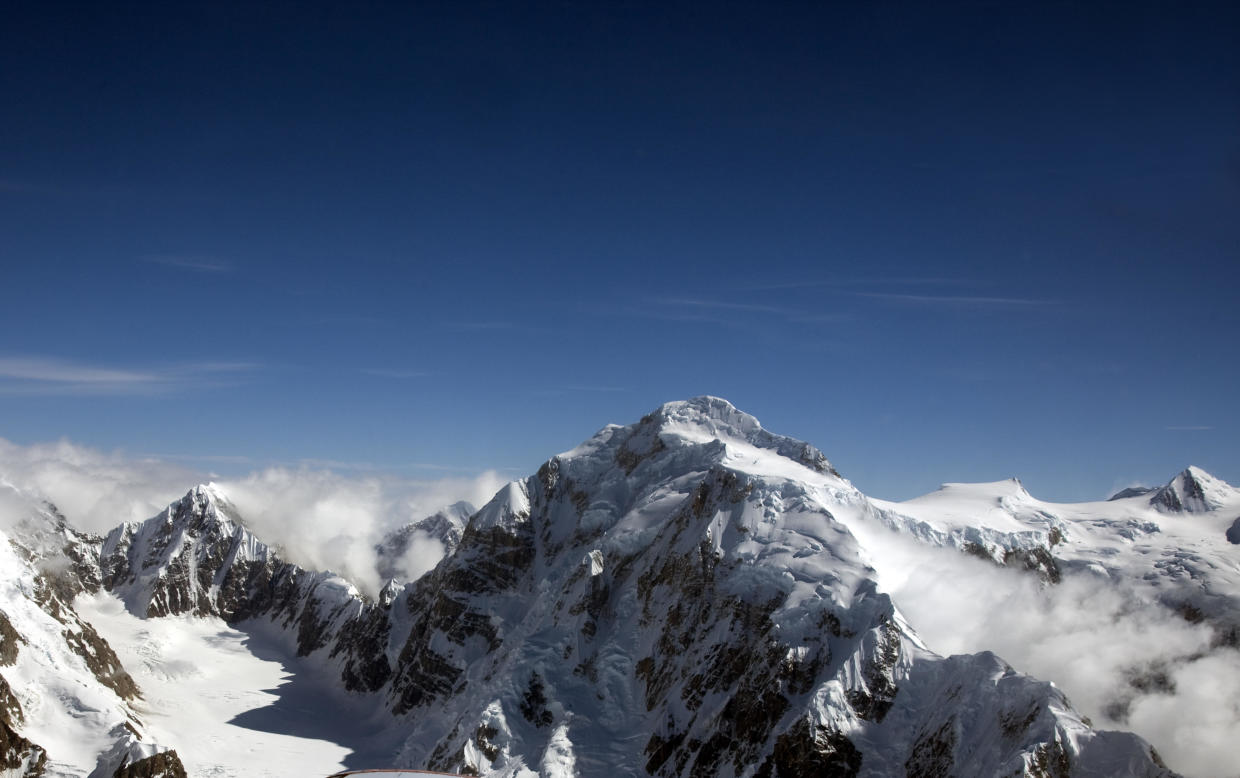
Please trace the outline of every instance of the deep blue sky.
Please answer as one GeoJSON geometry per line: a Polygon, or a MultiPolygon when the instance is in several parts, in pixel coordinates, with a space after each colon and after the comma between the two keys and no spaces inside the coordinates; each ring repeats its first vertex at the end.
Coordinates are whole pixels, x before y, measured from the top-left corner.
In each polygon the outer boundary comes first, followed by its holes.
{"type": "Polygon", "coordinates": [[[1163,481],[1191,462],[1240,483],[1240,348],[1240,12],[1228,3],[715,4],[460,4],[7,5],[0,38],[0,437],[23,443],[59,438],[132,453],[204,458],[218,470],[313,458],[425,475],[422,465],[526,472],[610,422],[629,423],[663,401],[707,393],[726,397],[776,431],[813,441],[865,492],[907,498],[947,481],[1021,476],[1033,493],[1054,500],[1098,497],[1133,480],[1163,481]]]}

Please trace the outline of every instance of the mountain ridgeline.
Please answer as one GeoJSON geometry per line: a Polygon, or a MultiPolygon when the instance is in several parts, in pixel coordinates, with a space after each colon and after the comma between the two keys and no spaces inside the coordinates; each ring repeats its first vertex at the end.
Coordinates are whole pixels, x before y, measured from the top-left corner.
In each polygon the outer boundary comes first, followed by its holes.
{"type": "MultiPolygon", "coordinates": [[[[875,526],[1024,572],[1049,586],[1085,563],[1070,550],[1093,532],[1038,505],[1016,482],[998,486],[984,500],[1012,522],[954,522],[868,498],[844,480],[814,446],[768,432],[724,400],[707,397],[662,406],[633,425],[607,427],[573,450],[548,460],[533,476],[509,484],[481,509],[458,505],[419,526],[445,546],[444,559],[415,581],[392,580],[372,599],[338,575],[302,569],[250,531],[238,511],[216,486],[198,486],[153,519],[119,526],[102,538],[80,535],[59,522],[54,546],[73,563],[42,579],[55,605],[71,622],[74,593],[104,589],[139,617],[216,616],[240,629],[266,622],[291,635],[300,654],[332,667],[342,687],[387,712],[403,734],[387,765],[475,774],[739,776],[1173,775],[1150,746],[1135,735],[1096,730],[1053,685],[1022,674],[991,653],[941,657],[926,646],[884,591],[853,527],[875,526]]],[[[1161,490],[1124,495],[1113,503],[1164,512],[1219,511],[1235,503],[1232,488],[1193,467],[1161,490]]],[[[5,768],[36,775],[42,752],[20,734],[20,715],[0,689],[0,713],[7,710],[5,768]]],[[[1193,604],[1205,618],[1227,621],[1236,612],[1233,598],[1217,593],[1193,604]]],[[[100,647],[92,653],[120,697],[140,693],[100,647]]],[[[410,541],[408,528],[386,540],[379,559],[399,557],[410,541]]],[[[22,643],[0,624],[5,652],[22,643]]],[[[118,772],[138,761],[131,756],[110,761],[118,772]]]]}

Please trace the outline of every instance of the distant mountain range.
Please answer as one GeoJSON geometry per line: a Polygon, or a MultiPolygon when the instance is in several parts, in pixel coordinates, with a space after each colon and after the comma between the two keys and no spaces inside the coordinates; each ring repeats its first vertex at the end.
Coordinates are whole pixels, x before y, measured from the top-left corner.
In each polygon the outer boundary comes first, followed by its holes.
{"type": "MultiPolygon", "coordinates": [[[[832,776],[1174,776],[1149,744],[1134,734],[1096,729],[1057,687],[1024,674],[991,652],[942,657],[920,637],[880,582],[871,544],[893,536],[1016,571],[1038,586],[1053,587],[1068,577],[1123,586],[1236,644],[1240,616],[1236,545],[1240,540],[1240,491],[1192,466],[1156,490],[1125,490],[1109,501],[1069,505],[1037,501],[1016,481],[949,485],[903,504],[871,499],[857,490],[811,445],[772,433],[722,399],[703,397],[662,406],[632,425],[613,425],[498,492],[481,510],[462,502],[392,533],[376,549],[387,585],[373,598],[332,572],[304,570],[254,533],[220,487],[201,484],[147,522],[121,524],[102,538],[81,533],[54,507],[10,487],[6,499],[21,505],[23,520],[5,529],[0,556],[0,775],[178,776],[242,774],[182,761],[183,743],[155,742],[144,720],[154,706],[82,603],[111,597],[141,620],[219,620],[244,634],[276,635],[394,734],[385,765],[481,775],[832,776]],[[396,578],[411,544],[429,539],[443,549],[440,564],[414,581],[396,578]]],[[[250,774],[282,774],[258,752],[250,774]]]]}

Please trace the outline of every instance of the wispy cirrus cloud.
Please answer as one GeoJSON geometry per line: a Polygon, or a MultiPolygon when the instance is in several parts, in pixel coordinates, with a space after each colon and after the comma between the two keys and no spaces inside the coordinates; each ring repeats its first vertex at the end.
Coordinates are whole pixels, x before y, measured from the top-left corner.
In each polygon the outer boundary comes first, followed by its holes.
{"type": "Polygon", "coordinates": [[[531,393],[535,396],[546,397],[561,397],[569,394],[588,393],[625,393],[633,391],[626,387],[603,385],[570,385],[556,388],[535,390],[531,393]]]}
{"type": "Polygon", "coordinates": [[[400,379],[411,379],[428,377],[435,374],[429,371],[409,369],[391,368],[362,368],[361,373],[377,377],[400,379]]]}
{"type": "Polygon", "coordinates": [[[756,313],[765,313],[783,315],[788,314],[788,309],[780,306],[694,298],[652,298],[646,301],[655,305],[690,309],[756,313]]]}
{"type": "Polygon", "coordinates": [[[1060,301],[1048,299],[990,296],[913,294],[882,292],[858,292],[849,293],[853,296],[905,304],[957,308],[1026,308],[1058,305],[1060,301]]]}
{"type": "Polygon", "coordinates": [[[1213,430],[1215,427],[1208,425],[1182,425],[1178,426],[1165,426],[1164,429],[1168,431],[1206,431],[1213,430]]]}
{"type": "Polygon", "coordinates": [[[0,378],[58,383],[103,384],[135,384],[146,383],[158,380],[157,376],[152,373],[87,365],[40,357],[0,357],[0,378]]]}
{"type": "Polygon", "coordinates": [[[917,277],[913,276],[887,277],[847,277],[824,279],[814,278],[746,285],[744,289],[748,291],[772,291],[825,288],[888,287],[976,287],[986,283],[980,279],[959,277],[917,277]]]}
{"type": "Polygon", "coordinates": [[[477,321],[456,321],[444,322],[440,325],[446,329],[460,331],[479,331],[508,330],[517,328],[517,325],[512,322],[506,321],[491,321],[479,320],[477,321]]]}
{"type": "Polygon", "coordinates": [[[173,255],[155,255],[142,258],[147,262],[173,268],[200,273],[219,274],[232,272],[234,268],[230,263],[216,259],[191,256],[173,255]]]}
{"type": "Polygon", "coordinates": [[[0,356],[0,394],[15,395],[140,395],[161,393],[194,386],[219,385],[233,381],[241,374],[255,369],[257,365],[246,362],[210,362],[184,363],[155,367],[121,367],[87,363],[44,356],[0,356]]]}
{"type": "MultiPolygon", "coordinates": [[[[845,311],[824,311],[791,306],[723,299],[678,297],[643,298],[639,303],[616,310],[611,313],[630,317],[677,322],[713,324],[732,327],[750,327],[759,323],[810,325],[835,323],[853,318],[845,311]]],[[[591,312],[599,313],[597,308],[591,312]]]]}

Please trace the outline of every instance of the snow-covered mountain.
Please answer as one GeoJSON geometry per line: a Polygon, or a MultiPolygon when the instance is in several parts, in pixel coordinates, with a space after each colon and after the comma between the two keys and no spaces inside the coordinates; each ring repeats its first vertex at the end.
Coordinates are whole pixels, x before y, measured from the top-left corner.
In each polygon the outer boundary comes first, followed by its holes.
{"type": "Polygon", "coordinates": [[[73,775],[175,778],[186,774],[175,752],[150,740],[134,707],[142,694],[106,640],[72,607],[76,596],[99,589],[98,539],[73,530],[53,506],[42,504],[8,485],[0,486],[9,505],[20,504],[23,521],[0,534],[0,656],[0,776],[73,775]]]}
{"type": "MultiPolygon", "coordinates": [[[[304,570],[252,532],[218,486],[198,486],[151,520],[121,525],[101,539],[76,533],[49,508],[11,532],[16,563],[8,564],[0,608],[17,638],[0,624],[3,652],[45,635],[53,661],[90,667],[66,635],[97,634],[73,607],[106,623],[98,597],[116,597],[133,620],[189,619],[228,626],[253,642],[275,636],[303,658],[301,667],[328,679],[387,736],[385,764],[493,775],[1075,775],[1172,775],[1149,745],[1132,734],[1097,730],[1055,686],[1023,674],[992,653],[936,655],[886,590],[883,545],[889,537],[1011,570],[1039,587],[1056,587],[1067,575],[1121,582],[1234,639],[1240,583],[1229,533],[1240,515],[1237,490],[1193,467],[1156,492],[1073,506],[1039,502],[1016,481],[949,486],[899,504],[868,498],[840,476],[817,448],[764,430],[757,420],[715,397],[663,405],[633,425],[605,427],[587,442],[546,462],[536,474],[506,486],[480,511],[461,503],[391,534],[377,548],[381,577],[392,579],[373,600],[336,574],[304,570]],[[410,582],[398,575],[415,542],[443,555],[433,570],[410,582]]],[[[29,774],[42,755],[53,774],[82,775],[95,767],[177,759],[147,741],[132,702],[141,692],[110,649],[87,650],[105,670],[74,676],[101,701],[80,705],[102,713],[78,727],[93,733],[70,762],[48,712],[63,706],[48,673],[0,667],[17,700],[41,706],[44,717],[9,715],[9,775],[29,774]]],[[[117,631],[127,657],[143,655],[117,631]]],[[[214,775],[240,774],[216,764],[214,775]]]]}
{"type": "Polygon", "coordinates": [[[439,559],[455,551],[468,520],[478,510],[470,502],[459,501],[427,517],[407,524],[385,535],[375,549],[378,557],[376,567],[381,579],[387,581],[394,579],[401,581],[408,580],[409,569],[420,569],[422,556],[435,553],[439,559]]]}
{"type": "Polygon", "coordinates": [[[1240,491],[1197,467],[1191,466],[1173,478],[1170,482],[1153,493],[1149,501],[1151,505],[1168,512],[1203,513],[1240,505],[1240,491]]]}
{"type": "Polygon", "coordinates": [[[1233,641],[1240,626],[1240,567],[1234,544],[1240,539],[1235,528],[1240,519],[1240,491],[1197,467],[1189,467],[1159,489],[1130,490],[1129,496],[1116,495],[1104,502],[1060,504],[1035,499],[1015,479],[987,484],[946,484],[934,493],[900,503],[869,499],[888,516],[887,521],[931,544],[950,544],[1010,565],[1014,560],[1055,580],[1067,571],[1129,586],[1194,620],[1208,619],[1225,639],[1233,641]]]}

